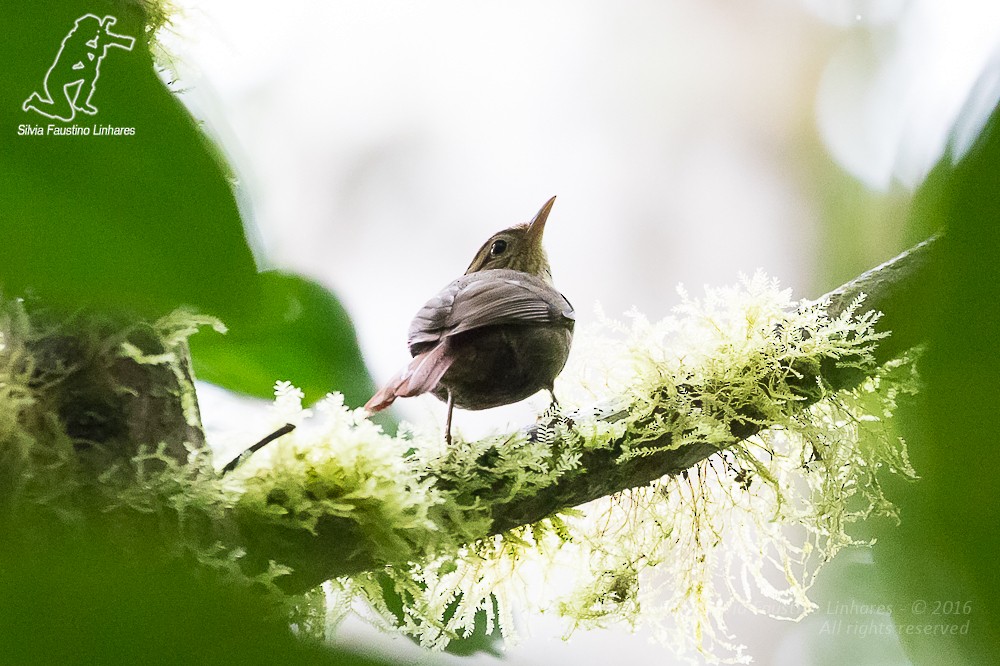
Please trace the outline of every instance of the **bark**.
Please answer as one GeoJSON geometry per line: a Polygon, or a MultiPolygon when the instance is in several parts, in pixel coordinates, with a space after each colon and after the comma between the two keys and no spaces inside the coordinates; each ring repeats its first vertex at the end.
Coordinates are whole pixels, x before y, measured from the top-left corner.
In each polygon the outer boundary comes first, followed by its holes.
{"type": "Polygon", "coordinates": [[[117,462],[129,460],[139,452],[139,446],[164,445],[164,453],[181,462],[188,460],[188,446],[203,447],[205,442],[197,407],[189,354],[185,343],[168,347],[159,334],[148,324],[100,315],[77,315],[69,317],[46,311],[28,311],[34,331],[26,345],[34,361],[33,383],[43,401],[42,410],[56,415],[84,461],[99,471],[117,462]],[[133,350],[135,357],[122,353],[123,343],[133,350]]]}

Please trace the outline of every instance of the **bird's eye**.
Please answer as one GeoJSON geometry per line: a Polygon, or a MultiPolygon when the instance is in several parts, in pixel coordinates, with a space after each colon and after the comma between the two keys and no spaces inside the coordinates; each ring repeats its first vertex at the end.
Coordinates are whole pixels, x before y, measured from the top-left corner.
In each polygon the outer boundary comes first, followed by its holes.
{"type": "Polygon", "coordinates": [[[508,246],[507,240],[498,239],[492,243],[490,250],[491,257],[495,257],[499,256],[505,252],[508,246]]]}

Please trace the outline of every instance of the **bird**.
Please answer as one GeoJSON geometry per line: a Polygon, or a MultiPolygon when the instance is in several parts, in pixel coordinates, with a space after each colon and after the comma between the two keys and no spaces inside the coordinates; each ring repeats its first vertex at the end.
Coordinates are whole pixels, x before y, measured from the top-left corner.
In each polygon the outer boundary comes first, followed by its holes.
{"type": "Polygon", "coordinates": [[[388,407],[398,398],[430,393],[446,403],[445,441],[451,445],[451,427],[454,408],[480,410],[519,402],[544,389],[549,392],[552,407],[559,407],[554,392],[554,380],[564,367],[571,347],[575,318],[573,306],[554,286],[550,265],[542,244],[546,222],[556,199],[550,198],[529,223],[515,225],[495,233],[480,247],[464,274],[444,287],[416,313],[409,328],[407,345],[413,359],[366,403],[365,408],[371,415],[388,407]]]}

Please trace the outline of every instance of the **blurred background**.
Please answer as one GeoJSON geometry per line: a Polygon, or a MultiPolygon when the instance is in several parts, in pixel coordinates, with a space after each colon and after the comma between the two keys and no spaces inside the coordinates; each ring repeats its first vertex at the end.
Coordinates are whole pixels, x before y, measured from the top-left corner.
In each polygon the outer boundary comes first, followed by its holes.
{"type": "MultiPolygon", "coordinates": [[[[405,340],[410,317],[425,300],[464,270],[478,246],[497,229],[528,220],[549,196],[558,196],[545,236],[556,283],[577,308],[580,325],[593,321],[596,302],[613,317],[633,307],[654,319],[667,314],[676,300],[674,285],[728,284],[760,267],[803,298],[813,298],[922,239],[925,230],[907,224],[913,193],[942,155],[954,124],[974,136],[996,98],[960,113],[1000,42],[1000,4],[992,0],[643,0],[639,2],[443,2],[366,1],[257,3],[244,0],[185,0],[161,39],[171,62],[165,75],[235,170],[242,213],[251,224],[257,264],[304,274],[336,293],[353,319],[366,363],[379,383],[408,361],[405,340]]],[[[822,634],[823,610],[799,625],[736,613],[729,627],[760,664],[908,663],[893,632],[852,638],[822,634]]],[[[623,629],[576,633],[565,643],[557,618],[520,617],[522,639],[502,656],[510,664],[673,663],[669,651],[623,629]]],[[[266,427],[262,404],[203,384],[202,415],[221,447],[238,447],[217,434],[238,432],[244,442],[266,427]]],[[[822,576],[815,595],[821,609],[877,591],[867,551],[842,554],[822,576]]],[[[430,655],[351,619],[341,627],[338,640],[393,655],[400,663],[495,663],[495,657],[430,655]]],[[[468,437],[529,422],[545,400],[533,403],[456,417],[457,427],[468,437]]],[[[400,403],[400,418],[442,423],[444,407],[430,397],[400,403]]]]}

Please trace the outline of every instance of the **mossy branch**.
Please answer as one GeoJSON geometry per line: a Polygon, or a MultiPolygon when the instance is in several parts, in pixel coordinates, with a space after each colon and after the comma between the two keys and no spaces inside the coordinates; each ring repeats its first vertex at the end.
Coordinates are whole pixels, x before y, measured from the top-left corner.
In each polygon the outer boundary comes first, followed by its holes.
{"type": "MultiPolygon", "coordinates": [[[[474,629],[482,615],[510,630],[522,568],[576,565],[574,590],[532,602],[589,627],[614,618],[637,622],[640,608],[651,608],[642,573],[653,566],[677,580],[658,617],[674,618],[684,643],[705,654],[741,649],[727,640],[717,615],[735,593],[712,585],[734,561],[763,597],[783,601],[794,619],[812,608],[806,593],[820,565],[854,540],[847,527],[871,516],[895,517],[893,504],[881,491],[878,470],[913,478],[904,445],[887,426],[899,397],[920,388],[909,350],[923,341],[922,289],[933,284],[933,239],[813,302],[798,303],[763,274],[692,300],[685,292],[671,317],[652,323],[636,313],[629,324],[605,321],[605,333],[581,331],[560,391],[563,404],[579,408],[507,435],[445,445],[438,432],[407,429],[391,437],[335,394],[304,412],[301,391],[280,382],[272,412],[278,423],[301,424],[315,412],[319,418],[264,446],[226,475],[216,472],[204,448],[185,342],[198,326],[221,324],[180,310],[151,325],[96,316],[60,318],[11,300],[0,309],[0,452],[6,492],[0,494],[0,520],[32,512],[119,535],[158,534],[158,548],[236,581],[261,583],[279,601],[327,582],[328,618],[346,612],[355,600],[366,600],[386,621],[438,648],[474,629]],[[721,537],[731,519],[744,532],[731,543],[721,537]],[[787,590],[774,592],[771,575],[787,578],[787,590]],[[801,541],[787,539],[786,527],[800,527],[801,541]]],[[[755,609],[752,589],[740,601],[755,609]]]]}
{"type": "MultiPolygon", "coordinates": [[[[664,476],[681,474],[710,456],[770,426],[751,406],[734,405],[733,410],[701,403],[698,385],[676,387],[689,395],[689,404],[727,414],[731,441],[696,442],[673,448],[670,435],[641,442],[648,455],[626,455],[636,450],[636,443],[629,434],[611,440],[609,446],[585,449],[576,465],[550,484],[528,493],[516,493],[499,478],[495,484],[463,490],[460,480],[448,468],[448,458],[441,458],[439,469],[429,468],[424,480],[470,501],[460,521],[452,521],[446,514],[432,516],[438,532],[470,542],[520,526],[533,524],[565,509],[628,489],[644,486],[664,476]]],[[[293,572],[276,580],[287,592],[303,592],[331,578],[349,575],[419,556],[419,550],[434,541],[425,534],[414,535],[412,525],[385,536],[386,543],[376,544],[353,518],[322,514],[311,530],[265,519],[260,512],[237,505],[232,514],[243,536],[247,564],[265,569],[271,561],[290,567],[293,572]]],[[[835,318],[850,309],[864,293],[864,309],[885,312],[875,328],[893,333],[880,341],[873,353],[878,364],[894,359],[922,341],[922,327],[907,324],[904,313],[911,312],[929,278],[936,240],[930,239],[820,298],[828,317],[835,318]]],[[[828,357],[805,367],[786,368],[794,379],[790,384],[800,409],[821,398],[826,391],[854,387],[868,375],[840,358],[828,357]]],[[[544,437],[554,451],[560,447],[559,438],[553,439],[553,432],[566,439],[574,436],[575,419],[572,414],[555,422],[530,427],[525,433],[529,440],[544,437]]],[[[624,419],[626,411],[614,405],[603,405],[589,411],[607,425],[624,419]]],[[[660,408],[645,416],[651,421],[680,421],[685,415],[660,408]]],[[[488,476],[489,455],[476,462],[488,476]]],[[[714,391],[713,397],[717,404],[721,393],[714,391]]],[[[281,504],[282,498],[274,497],[275,504],[281,504]]]]}

